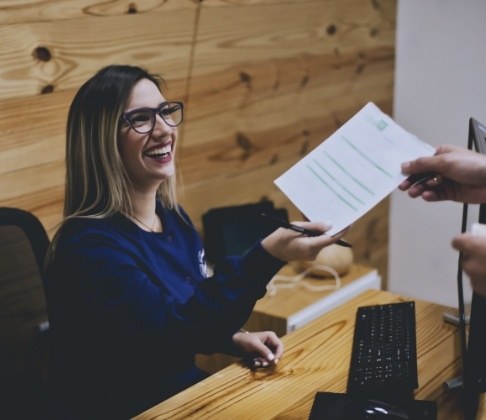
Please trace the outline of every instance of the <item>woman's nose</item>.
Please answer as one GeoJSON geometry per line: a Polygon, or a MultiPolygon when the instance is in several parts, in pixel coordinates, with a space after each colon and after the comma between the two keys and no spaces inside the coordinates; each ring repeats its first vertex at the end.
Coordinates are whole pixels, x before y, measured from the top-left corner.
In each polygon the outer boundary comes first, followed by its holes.
{"type": "Polygon", "coordinates": [[[153,132],[156,133],[164,133],[171,132],[173,128],[165,122],[165,121],[160,115],[156,114],[155,117],[155,122],[153,132]]]}

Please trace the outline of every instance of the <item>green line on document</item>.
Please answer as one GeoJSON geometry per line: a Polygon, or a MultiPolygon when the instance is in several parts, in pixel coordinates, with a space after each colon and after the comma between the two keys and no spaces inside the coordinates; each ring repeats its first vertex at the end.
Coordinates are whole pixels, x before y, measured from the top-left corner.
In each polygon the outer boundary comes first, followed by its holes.
{"type": "Polygon", "coordinates": [[[371,195],[375,196],[375,192],[369,188],[359,180],[346,170],[346,168],[344,167],[331,156],[328,153],[324,152],[325,155],[340,169],[349,177],[363,189],[371,195]]]}
{"type": "Polygon", "coordinates": [[[365,203],[357,196],[351,191],[347,188],[326,169],[321,163],[314,159],[314,163],[338,185],[346,192],[357,201],[361,204],[364,205],[365,203]]]}
{"type": "Polygon", "coordinates": [[[342,201],[349,207],[353,210],[357,212],[357,208],[356,208],[348,201],[334,189],[309,165],[306,165],[309,170],[328,188],[342,201]]]}
{"type": "Polygon", "coordinates": [[[341,136],[344,141],[373,166],[385,175],[390,178],[394,177],[384,169],[384,168],[377,164],[372,160],[345,137],[341,136]]]}

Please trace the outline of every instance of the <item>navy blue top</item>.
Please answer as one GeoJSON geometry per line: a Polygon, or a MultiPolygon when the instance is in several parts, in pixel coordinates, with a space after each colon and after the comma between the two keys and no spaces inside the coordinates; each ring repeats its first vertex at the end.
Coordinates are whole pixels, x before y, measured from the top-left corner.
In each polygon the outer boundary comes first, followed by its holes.
{"type": "Polygon", "coordinates": [[[165,210],[159,205],[157,211],[164,228],[162,233],[146,232],[121,214],[102,219],[73,219],[65,223],[61,229],[55,255],[46,272],[46,289],[52,337],[52,351],[50,363],[50,377],[53,400],[60,417],[67,415],[82,418],[127,418],[144,410],[205,377],[204,373],[194,366],[195,353],[234,352],[230,338],[246,321],[257,300],[265,294],[267,282],[285,264],[268,254],[258,243],[243,256],[231,257],[215,268],[213,275],[208,275],[201,239],[185,214],[183,219],[174,211],[165,210]]]}

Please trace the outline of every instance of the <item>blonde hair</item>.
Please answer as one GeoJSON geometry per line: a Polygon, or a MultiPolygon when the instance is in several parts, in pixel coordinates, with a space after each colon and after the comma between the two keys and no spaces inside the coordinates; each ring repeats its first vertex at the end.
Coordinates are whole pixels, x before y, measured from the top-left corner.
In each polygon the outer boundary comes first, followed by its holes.
{"type": "MultiPolygon", "coordinates": [[[[130,180],[121,159],[117,145],[119,122],[125,105],[135,84],[142,79],[147,79],[154,83],[161,92],[165,82],[160,76],[154,75],[139,67],[124,65],[112,65],[102,69],[81,86],[74,98],[68,113],[66,141],[66,179],[63,221],[61,225],[67,220],[75,217],[104,218],[119,213],[131,214],[132,208],[129,193],[130,180]]],[[[164,206],[179,212],[177,197],[177,182],[175,173],[161,184],[157,194],[164,206]]]]}

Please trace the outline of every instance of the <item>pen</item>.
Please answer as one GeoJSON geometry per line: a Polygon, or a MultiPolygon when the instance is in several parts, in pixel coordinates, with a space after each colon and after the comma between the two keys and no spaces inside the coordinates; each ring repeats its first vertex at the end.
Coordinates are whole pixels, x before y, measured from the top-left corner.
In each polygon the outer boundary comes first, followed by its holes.
{"type": "Polygon", "coordinates": [[[420,173],[414,174],[408,177],[408,179],[411,184],[409,188],[419,184],[423,184],[429,180],[435,179],[437,182],[437,178],[438,174],[434,172],[430,171],[426,172],[420,173]]]}
{"type": "MultiPolygon", "coordinates": [[[[322,232],[319,232],[307,229],[290,223],[285,220],[272,216],[262,213],[261,215],[266,218],[270,219],[277,223],[281,227],[286,228],[303,234],[309,236],[313,237],[322,235],[322,232]]],[[[352,247],[351,244],[341,239],[340,239],[335,242],[335,244],[346,247],[352,247]]]]}

